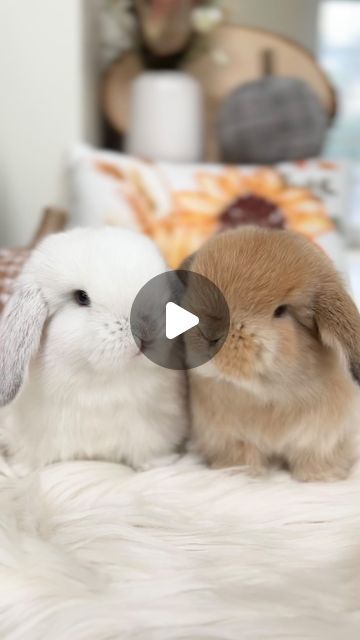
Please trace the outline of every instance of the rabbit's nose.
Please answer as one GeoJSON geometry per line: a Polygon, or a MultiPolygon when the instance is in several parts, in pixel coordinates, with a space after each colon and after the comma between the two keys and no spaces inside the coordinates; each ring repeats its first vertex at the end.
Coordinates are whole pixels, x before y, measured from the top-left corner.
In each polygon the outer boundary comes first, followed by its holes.
{"type": "Polygon", "coordinates": [[[232,324],[232,328],[236,330],[237,331],[241,332],[243,331],[245,326],[244,322],[236,322],[232,324]]]}
{"type": "Polygon", "coordinates": [[[158,335],[160,323],[152,318],[148,314],[144,314],[135,319],[137,320],[132,323],[131,329],[133,334],[140,339],[146,344],[152,342],[156,337],[158,335]]]}
{"type": "Polygon", "coordinates": [[[126,331],[130,329],[130,324],[128,319],[124,317],[125,318],[121,318],[115,321],[115,326],[118,331],[122,332],[126,331]]]}

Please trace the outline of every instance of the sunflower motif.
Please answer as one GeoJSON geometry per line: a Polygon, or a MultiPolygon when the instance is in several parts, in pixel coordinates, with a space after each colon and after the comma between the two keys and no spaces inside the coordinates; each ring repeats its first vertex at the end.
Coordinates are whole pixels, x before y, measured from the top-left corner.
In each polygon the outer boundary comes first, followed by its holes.
{"type": "MultiPolygon", "coordinates": [[[[315,241],[317,237],[334,229],[333,223],[328,216],[324,204],[310,190],[289,185],[278,170],[270,168],[261,168],[254,170],[246,170],[233,167],[226,167],[219,172],[202,170],[194,173],[195,188],[191,190],[173,190],[160,174],[156,173],[157,179],[149,182],[149,178],[137,165],[118,167],[106,162],[97,163],[96,168],[115,180],[123,197],[133,213],[134,226],[150,236],[158,245],[170,267],[178,268],[184,260],[201,246],[210,236],[227,228],[233,228],[242,224],[251,224],[265,226],[272,228],[287,228],[301,233],[315,241]]],[[[119,224],[119,219],[107,219],[107,223],[119,224]]]]}
{"type": "MultiPolygon", "coordinates": [[[[229,208],[243,197],[243,203],[257,200],[257,206],[252,206],[243,219],[239,218],[239,224],[259,224],[270,227],[284,227],[301,233],[315,241],[319,235],[333,230],[333,225],[322,202],[307,189],[289,186],[279,172],[274,169],[262,168],[249,172],[230,167],[217,174],[207,171],[198,172],[195,176],[197,190],[175,191],[174,196],[174,210],[166,217],[154,221],[150,234],[159,246],[171,267],[176,268],[189,255],[196,250],[213,234],[225,228],[224,217],[229,208]],[[269,214],[265,221],[261,211],[267,208],[269,214]],[[283,225],[278,224],[281,218],[283,225]]],[[[231,227],[237,226],[234,222],[231,227]]]]}

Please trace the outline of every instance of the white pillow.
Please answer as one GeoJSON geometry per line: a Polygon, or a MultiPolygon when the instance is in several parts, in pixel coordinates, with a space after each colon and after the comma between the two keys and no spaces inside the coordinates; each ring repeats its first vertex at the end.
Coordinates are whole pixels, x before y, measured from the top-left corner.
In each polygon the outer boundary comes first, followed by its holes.
{"type": "Polygon", "coordinates": [[[142,161],[120,153],[93,149],[84,145],[77,145],[71,155],[69,176],[70,184],[72,224],[77,225],[111,224],[137,229],[150,235],[158,244],[171,267],[178,267],[184,258],[195,250],[212,234],[218,230],[221,212],[240,195],[252,194],[273,202],[283,213],[287,227],[302,232],[319,244],[333,259],[340,270],[345,271],[345,266],[342,239],[336,228],[340,224],[347,206],[347,172],[345,164],[315,159],[302,162],[280,164],[276,167],[240,167],[220,165],[183,165],[142,161]]]}

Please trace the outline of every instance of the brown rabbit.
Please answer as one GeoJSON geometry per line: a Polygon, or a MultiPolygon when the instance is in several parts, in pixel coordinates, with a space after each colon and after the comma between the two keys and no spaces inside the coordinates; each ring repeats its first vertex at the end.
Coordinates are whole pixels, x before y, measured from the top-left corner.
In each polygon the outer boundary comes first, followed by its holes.
{"type": "MultiPolygon", "coordinates": [[[[360,424],[360,390],[356,382],[360,382],[360,315],[331,262],[320,249],[303,237],[287,231],[275,231],[247,227],[215,236],[193,258],[190,269],[207,277],[219,287],[228,302],[230,314],[230,330],[221,349],[209,363],[190,372],[192,434],[197,447],[212,467],[246,465],[252,474],[264,471],[274,459],[287,466],[295,478],[305,481],[327,481],[347,478],[356,456],[355,436],[360,424]]],[[[194,350],[201,341],[214,340],[214,336],[205,335],[200,324],[197,332],[188,332],[187,347],[194,350]]],[[[202,314],[214,319],[217,311],[210,298],[202,303],[202,314]]]]}

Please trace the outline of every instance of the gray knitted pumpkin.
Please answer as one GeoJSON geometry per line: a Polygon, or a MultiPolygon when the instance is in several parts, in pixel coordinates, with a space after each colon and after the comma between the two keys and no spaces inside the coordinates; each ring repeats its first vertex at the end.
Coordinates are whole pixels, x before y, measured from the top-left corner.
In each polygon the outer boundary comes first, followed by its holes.
{"type": "Polygon", "coordinates": [[[319,155],[323,146],[329,122],[327,114],[318,97],[306,83],[297,79],[270,76],[260,80],[242,85],[226,98],[220,108],[218,116],[218,141],[222,158],[226,162],[237,163],[266,164],[314,157],[319,155]]]}

